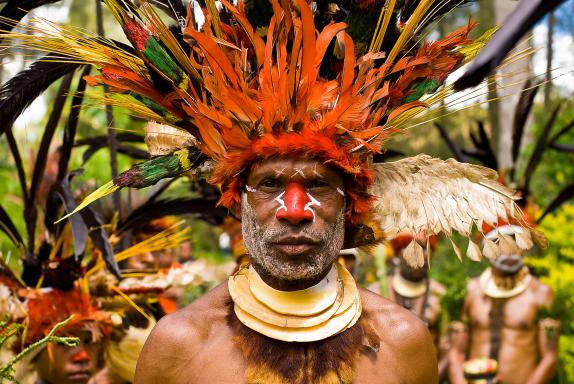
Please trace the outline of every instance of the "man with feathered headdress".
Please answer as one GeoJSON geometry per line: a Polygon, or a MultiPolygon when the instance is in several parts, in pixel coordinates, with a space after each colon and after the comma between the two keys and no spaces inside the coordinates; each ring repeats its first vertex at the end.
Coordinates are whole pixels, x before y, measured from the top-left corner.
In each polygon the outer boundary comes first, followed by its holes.
{"type": "MultiPolygon", "coordinates": [[[[213,0],[206,1],[207,11],[188,7],[187,12],[168,2],[181,28],[168,28],[148,1],[105,0],[131,43],[130,48],[90,36],[77,29],[51,26],[40,39],[24,34],[8,34],[23,46],[57,53],[57,61],[95,65],[101,74],[87,77],[90,85],[106,85],[111,93],[103,95],[102,102],[121,106],[150,121],[146,140],[153,158],[128,170],[90,195],[75,211],[122,187],[146,187],[163,178],[189,173],[221,187],[221,203],[242,219],[243,237],[251,262],[201,299],[158,322],[145,346],[136,371],[135,383],[363,383],[386,382],[432,383],[437,381],[437,366],[431,338],[425,326],[407,310],[357,287],[350,273],[336,261],[341,248],[374,244],[404,231],[421,237],[458,231],[467,237],[484,222],[495,225],[499,218],[525,226],[512,191],[496,183],[497,173],[481,167],[434,159],[423,155],[391,163],[373,164],[373,155],[381,151],[386,140],[426,108],[441,101],[453,88],[438,90],[448,75],[478,52],[483,43],[467,38],[474,22],[435,42],[416,44],[422,28],[456,3],[433,5],[432,1],[385,3],[369,53],[356,59],[353,40],[342,22],[326,22],[320,33],[316,29],[312,6],[303,0],[271,1],[273,14],[269,24],[255,29],[244,15],[242,1],[235,6],[220,0],[225,12],[219,13],[213,0]]],[[[415,241],[409,243],[407,262],[417,267],[424,265],[423,247],[415,241]]],[[[526,247],[543,240],[539,233],[525,229],[515,241],[526,247]]],[[[467,255],[480,258],[481,250],[470,240],[467,255]]],[[[483,251],[497,253],[497,246],[483,251]]]]}

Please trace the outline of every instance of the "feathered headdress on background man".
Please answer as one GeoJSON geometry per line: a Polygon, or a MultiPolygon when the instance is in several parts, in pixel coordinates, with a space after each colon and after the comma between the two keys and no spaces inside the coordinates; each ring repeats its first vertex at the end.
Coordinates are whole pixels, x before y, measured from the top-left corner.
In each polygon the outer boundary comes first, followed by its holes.
{"type": "MultiPolygon", "coordinates": [[[[180,31],[165,25],[149,1],[104,0],[121,25],[132,47],[126,47],[70,27],[64,27],[40,20],[33,23],[29,30],[40,35],[13,33],[6,34],[17,46],[49,52],[57,61],[95,65],[101,74],[87,77],[89,85],[106,85],[109,92],[100,97],[102,102],[126,108],[133,114],[155,122],[148,129],[152,151],[162,146],[157,156],[126,171],[88,197],[75,211],[122,187],[145,187],[163,178],[192,172],[222,187],[221,204],[228,207],[239,203],[247,172],[252,164],[266,158],[281,156],[318,159],[340,170],[344,176],[347,207],[347,246],[365,245],[404,231],[418,235],[451,234],[453,228],[468,237],[474,225],[480,229],[484,221],[495,226],[500,216],[510,222],[525,225],[514,202],[517,195],[496,183],[497,173],[484,168],[420,156],[391,163],[371,164],[372,155],[382,151],[386,140],[404,127],[406,122],[453,92],[451,87],[439,88],[449,74],[476,54],[487,39],[470,40],[468,36],[475,24],[471,22],[437,42],[417,44],[421,29],[443,9],[453,8],[451,2],[418,1],[396,4],[390,0],[385,2],[370,52],[356,59],[353,40],[342,22],[331,22],[317,32],[312,7],[304,0],[271,0],[273,15],[265,28],[254,28],[246,18],[242,0],[235,6],[221,0],[224,11],[217,12],[214,0],[206,0],[207,10],[196,14],[190,5],[180,31]],[[393,33],[389,52],[376,52],[393,33]],[[398,9],[406,13],[397,18],[398,9]]],[[[412,263],[422,265],[423,252],[420,246],[413,247],[412,263]]]]}

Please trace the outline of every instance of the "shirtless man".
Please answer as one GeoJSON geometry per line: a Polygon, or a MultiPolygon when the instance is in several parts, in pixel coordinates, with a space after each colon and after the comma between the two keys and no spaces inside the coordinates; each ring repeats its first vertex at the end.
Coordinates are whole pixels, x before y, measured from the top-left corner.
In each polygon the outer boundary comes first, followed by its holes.
{"type": "MultiPolygon", "coordinates": [[[[429,329],[435,346],[441,357],[439,360],[439,376],[441,377],[446,374],[448,363],[448,356],[444,353],[440,353],[440,328],[441,311],[440,298],[445,294],[445,288],[439,283],[429,277],[428,274],[429,269],[427,261],[422,268],[414,268],[409,266],[402,257],[401,254],[404,249],[412,239],[412,236],[405,235],[401,235],[391,242],[398,261],[396,269],[392,275],[387,279],[387,286],[388,298],[402,307],[411,311],[425,323],[429,329]]],[[[380,284],[377,282],[367,288],[373,292],[380,293],[380,284]]]]}
{"type": "Polygon", "coordinates": [[[556,371],[558,359],[558,328],[556,320],[546,319],[539,321],[537,314],[540,309],[551,305],[553,296],[551,289],[529,273],[527,267],[523,265],[521,255],[500,255],[480,277],[469,281],[463,312],[463,322],[468,324],[469,332],[465,327],[454,333],[452,347],[449,356],[450,365],[449,374],[451,382],[455,384],[464,383],[463,365],[466,359],[490,358],[498,361],[498,379],[500,383],[517,384],[534,384],[547,383],[556,371]]]}
{"type": "MultiPolygon", "coordinates": [[[[437,383],[437,367],[430,335],[423,323],[408,311],[366,290],[359,290],[362,313],[358,322],[334,336],[313,342],[287,342],[263,336],[239,323],[227,284],[222,284],[181,311],[163,318],[154,329],[143,350],[136,371],[136,384],[205,383],[358,383],[437,383]]],[[[318,161],[275,158],[252,166],[247,178],[246,189],[242,196],[241,213],[245,245],[250,255],[253,269],[269,287],[287,296],[322,283],[334,264],[343,245],[345,201],[342,174],[318,161]]]]}

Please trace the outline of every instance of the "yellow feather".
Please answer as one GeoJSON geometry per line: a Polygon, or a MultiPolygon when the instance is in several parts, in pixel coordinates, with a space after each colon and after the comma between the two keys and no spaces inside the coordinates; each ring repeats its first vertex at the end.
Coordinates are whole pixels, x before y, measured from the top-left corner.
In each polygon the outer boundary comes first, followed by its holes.
{"type": "Polygon", "coordinates": [[[113,184],[113,181],[111,181],[106,184],[102,186],[88,196],[70,213],[55,222],[58,223],[66,219],[72,215],[83,209],[95,201],[108,195],[114,192],[120,188],[119,186],[113,184]]]}

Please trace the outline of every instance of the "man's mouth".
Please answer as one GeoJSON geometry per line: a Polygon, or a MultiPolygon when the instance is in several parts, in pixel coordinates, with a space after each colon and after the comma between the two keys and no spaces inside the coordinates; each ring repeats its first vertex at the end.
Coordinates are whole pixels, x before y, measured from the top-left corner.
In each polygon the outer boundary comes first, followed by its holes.
{"type": "Polygon", "coordinates": [[[83,370],[79,371],[75,371],[68,374],[68,378],[72,381],[82,382],[86,382],[91,378],[92,374],[89,370],[83,370]]]}
{"type": "Polygon", "coordinates": [[[303,254],[312,250],[316,248],[320,245],[320,241],[306,236],[289,236],[277,240],[272,243],[273,247],[284,253],[292,255],[303,254]]]}

